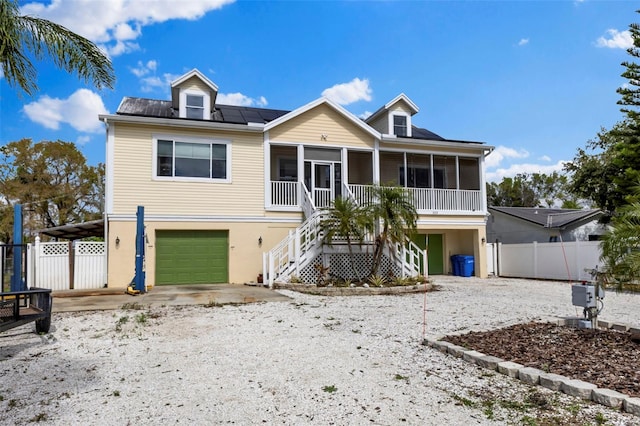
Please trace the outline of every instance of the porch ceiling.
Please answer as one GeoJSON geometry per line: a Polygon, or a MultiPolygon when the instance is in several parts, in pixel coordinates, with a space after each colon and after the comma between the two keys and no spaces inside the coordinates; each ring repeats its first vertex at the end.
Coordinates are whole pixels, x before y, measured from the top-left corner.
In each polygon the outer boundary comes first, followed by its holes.
{"type": "Polygon", "coordinates": [[[76,224],[70,224],[61,226],[38,230],[38,233],[61,239],[74,240],[89,237],[104,237],[104,220],[102,219],[76,224]]]}

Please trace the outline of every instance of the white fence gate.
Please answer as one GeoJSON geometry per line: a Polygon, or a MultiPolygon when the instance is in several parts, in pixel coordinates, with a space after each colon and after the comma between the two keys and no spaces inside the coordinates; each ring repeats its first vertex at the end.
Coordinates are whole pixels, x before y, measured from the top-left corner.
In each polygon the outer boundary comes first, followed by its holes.
{"type": "Polygon", "coordinates": [[[35,244],[29,248],[31,268],[28,277],[28,285],[55,290],[84,289],[92,289],[105,287],[106,281],[106,246],[104,242],[55,242],[41,243],[37,237],[35,244]]]}
{"type": "Polygon", "coordinates": [[[507,244],[498,243],[497,256],[498,275],[506,277],[529,278],[574,281],[584,281],[592,278],[588,271],[597,267],[601,269],[599,241],[575,241],[563,243],[545,243],[507,244]]]}
{"type": "Polygon", "coordinates": [[[497,275],[497,251],[498,245],[493,243],[487,243],[486,245],[487,267],[487,271],[488,275],[497,275]]]}

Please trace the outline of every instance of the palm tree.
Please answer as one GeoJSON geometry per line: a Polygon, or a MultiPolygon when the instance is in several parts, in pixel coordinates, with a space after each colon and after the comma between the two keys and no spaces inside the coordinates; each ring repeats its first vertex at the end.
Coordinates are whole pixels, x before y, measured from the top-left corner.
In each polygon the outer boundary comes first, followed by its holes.
{"type": "Polygon", "coordinates": [[[38,90],[36,82],[37,72],[28,56],[32,55],[36,60],[41,60],[47,57],[53,60],[54,64],[68,72],[74,72],[85,81],[89,81],[99,89],[104,87],[113,88],[115,81],[115,75],[110,59],[91,41],[74,33],[63,26],[41,18],[20,15],[19,7],[16,0],[0,0],[0,67],[8,84],[13,87],[17,86],[30,96],[38,90]]]}
{"type": "Polygon", "coordinates": [[[362,278],[356,269],[355,264],[352,245],[355,240],[361,245],[364,240],[367,231],[373,229],[373,222],[371,216],[351,198],[338,197],[332,203],[327,212],[327,217],[319,223],[324,234],[323,241],[330,246],[336,237],[340,237],[345,238],[347,243],[353,275],[359,282],[362,278]]]}
{"type": "Polygon", "coordinates": [[[385,245],[389,245],[392,249],[396,243],[404,243],[407,237],[415,233],[417,220],[418,216],[414,205],[405,188],[396,186],[375,186],[373,189],[373,197],[375,202],[366,207],[370,215],[377,222],[381,224],[381,229],[375,240],[375,247],[371,272],[371,276],[376,276],[380,266],[385,245]]]}
{"type": "Polygon", "coordinates": [[[637,282],[640,275],[640,202],[636,200],[618,210],[612,221],[612,228],[608,233],[604,235],[601,244],[601,258],[604,262],[605,266],[605,273],[616,281],[622,286],[626,283],[633,283],[637,282]]]}

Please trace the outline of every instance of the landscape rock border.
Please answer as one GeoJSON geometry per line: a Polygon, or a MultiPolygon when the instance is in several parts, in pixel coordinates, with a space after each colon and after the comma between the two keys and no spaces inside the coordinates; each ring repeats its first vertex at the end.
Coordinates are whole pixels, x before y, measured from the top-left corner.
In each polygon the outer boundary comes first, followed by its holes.
{"type": "MultiPolygon", "coordinates": [[[[545,372],[541,370],[491,356],[441,340],[444,336],[438,338],[428,337],[423,340],[423,345],[429,346],[442,352],[490,370],[495,371],[507,376],[518,379],[525,383],[542,386],[551,390],[594,402],[615,409],[622,409],[626,412],[640,417],[640,398],[632,397],[610,389],[599,388],[593,384],[579,380],[572,379],[561,375],[545,372]]],[[[608,329],[623,330],[636,329],[628,325],[599,321],[597,327],[608,329]]],[[[575,325],[575,318],[564,318],[554,321],[557,326],[570,326],[575,325]]]]}

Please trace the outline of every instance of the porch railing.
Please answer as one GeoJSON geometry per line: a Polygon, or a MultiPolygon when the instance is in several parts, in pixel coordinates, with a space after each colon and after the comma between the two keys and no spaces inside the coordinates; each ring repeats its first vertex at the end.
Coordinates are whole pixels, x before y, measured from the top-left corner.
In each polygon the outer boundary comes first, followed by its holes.
{"type": "Polygon", "coordinates": [[[291,277],[291,275],[299,275],[301,266],[317,254],[317,248],[321,246],[322,238],[321,223],[325,216],[321,211],[316,211],[308,217],[302,224],[292,231],[275,247],[269,252],[264,254],[263,263],[263,275],[267,284],[271,287],[275,281],[283,281],[291,277]]]}
{"type": "MultiPolygon", "coordinates": [[[[406,188],[418,212],[431,212],[435,211],[442,212],[479,212],[483,210],[482,193],[478,190],[463,190],[447,189],[425,188],[406,188]]],[[[373,193],[371,185],[348,185],[357,201],[362,204],[370,204],[373,200],[373,193]]]]}
{"type": "Polygon", "coordinates": [[[271,181],[271,203],[273,206],[284,207],[299,207],[299,182],[295,181],[294,182],[288,181],[271,181]]]}

